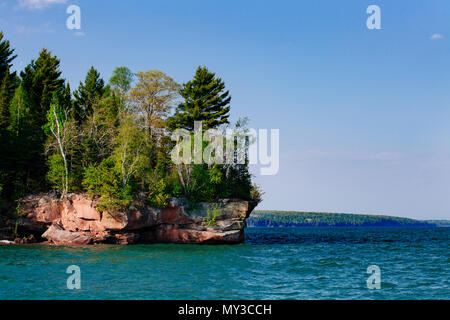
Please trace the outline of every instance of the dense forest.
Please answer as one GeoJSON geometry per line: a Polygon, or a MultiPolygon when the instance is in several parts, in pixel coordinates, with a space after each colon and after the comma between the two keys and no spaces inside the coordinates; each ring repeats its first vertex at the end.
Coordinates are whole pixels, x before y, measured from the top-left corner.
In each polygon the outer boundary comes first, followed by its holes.
{"type": "Polygon", "coordinates": [[[234,125],[229,122],[231,97],[222,79],[202,65],[198,67],[192,80],[180,85],[162,71],[156,70],[133,72],[126,67],[119,67],[115,69],[111,78],[106,82],[94,67],[90,68],[85,78],[74,92],[62,75],[59,59],[46,49],[42,49],[35,60],[31,61],[20,73],[12,71],[15,55],[9,41],[0,33],[0,206],[2,213],[16,209],[15,203],[27,194],[55,190],[63,197],[69,193],[86,193],[99,199],[99,210],[115,210],[128,206],[134,201],[140,201],[156,207],[164,207],[169,196],[186,198],[192,203],[216,200],[220,198],[233,198],[261,200],[261,193],[258,186],[252,184],[247,162],[243,164],[173,164],[170,154],[176,142],[171,139],[170,132],[179,128],[192,131],[194,121],[202,121],[203,129],[244,127],[246,122],[241,120],[234,125]]]}
{"type": "Polygon", "coordinates": [[[377,215],[350,214],[336,213],[304,212],[287,211],[254,211],[247,221],[248,227],[325,227],[329,226],[336,227],[433,227],[435,224],[424,221],[398,217],[377,215]]]}

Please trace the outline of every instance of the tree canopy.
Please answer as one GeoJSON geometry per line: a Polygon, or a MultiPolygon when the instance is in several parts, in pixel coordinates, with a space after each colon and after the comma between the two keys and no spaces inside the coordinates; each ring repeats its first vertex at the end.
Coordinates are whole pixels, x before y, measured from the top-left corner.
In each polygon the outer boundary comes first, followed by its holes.
{"type": "Polygon", "coordinates": [[[223,124],[228,124],[231,97],[229,95],[229,91],[225,91],[225,85],[223,81],[205,67],[199,66],[196,71],[194,78],[183,85],[180,91],[180,95],[185,100],[179,104],[174,115],[168,119],[168,124],[171,129],[180,128],[186,129],[192,131],[194,128],[194,121],[202,121],[204,130],[217,127],[223,124]]]}
{"type": "MultiPolygon", "coordinates": [[[[223,81],[205,67],[198,67],[193,79],[181,85],[160,69],[134,72],[123,66],[116,68],[109,80],[105,81],[99,71],[92,66],[76,90],[72,92],[69,83],[63,79],[59,59],[45,48],[40,51],[38,57],[30,62],[20,74],[20,78],[11,70],[15,55],[4,35],[0,32],[0,211],[11,212],[14,202],[27,194],[54,190],[64,196],[69,193],[86,193],[100,200],[98,209],[110,212],[124,208],[135,202],[160,207],[165,206],[167,197],[184,197],[193,205],[202,201],[212,201],[228,197],[260,200],[260,190],[253,187],[247,164],[188,164],[178,165],[172,162],[171,153],[176,143],[171,138],[171,131],[175,128],[194,129],[194,121],[203,121],[204,128],[224,129],[229,122],[231,99],[223,81]]],[[[205,148],[211,143],[205,140],[201,148],[205,148]]]]}

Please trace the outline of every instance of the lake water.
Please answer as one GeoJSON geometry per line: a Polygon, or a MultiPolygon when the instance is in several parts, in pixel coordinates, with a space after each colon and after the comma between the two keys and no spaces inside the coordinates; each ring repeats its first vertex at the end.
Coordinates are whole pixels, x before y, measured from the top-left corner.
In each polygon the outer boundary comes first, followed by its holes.
{"type": "Polygon", "coordinates": [[[38,245],[22,246],[0,246],[0,299],[450,299],[450,228],[419,229],[379,228],[323,228],[269,229],[249,228],[247,232],[247,240],[244,244],[215,246],[197,245],[161,245],[62,247],[38,245]],[[68,290],[66,283],[67,277],[66,268],[71,265],[78,265],[81,271],[81,290],[68,290]],[[377,265],[381,271],[381,289],[367,289],[367,269],[369,265],[377,265]]]}

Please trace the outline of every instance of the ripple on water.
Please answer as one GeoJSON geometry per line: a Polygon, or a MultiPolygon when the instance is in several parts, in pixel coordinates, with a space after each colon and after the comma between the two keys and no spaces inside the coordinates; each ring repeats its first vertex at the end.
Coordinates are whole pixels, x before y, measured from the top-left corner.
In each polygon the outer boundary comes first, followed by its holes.
{"type": "Polygon", "coordinates": [[[42,246],[0,246],[0,299],[449,299],[449,241],[450,229],[411,229],[305,228],[301,229],[248,229],[246,243],[233,246],[167,245],[60,247],[42,246]],[[68,290],[66,286],[66,267],[72,264],[80,265],[82,273],[82,290],[68,290]],[[366,284],[367,266],[377,264],[381,270],[381,290],[368,290],[366,284]]]}

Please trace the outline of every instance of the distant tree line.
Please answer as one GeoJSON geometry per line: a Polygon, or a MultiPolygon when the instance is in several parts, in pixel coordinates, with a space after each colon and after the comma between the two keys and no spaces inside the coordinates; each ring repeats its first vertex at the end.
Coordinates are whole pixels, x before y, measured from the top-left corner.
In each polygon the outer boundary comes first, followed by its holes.
{"type": "Polygon", "coordinates": [[[36,60],[31,61],[19,75],[11,68],[16,55],[1,31],[0,33],[0,206],[2,212],[12,208],[10,204],[30,193],[57,190],[63,196],[69,193],[87,193],[100,199],[99,208],[103,210],[116,210],[127,206],[134,201],[141,201],[154,206],[163,207],[168,196],[188,198],[191,202],[214,201],[220,198],[260,199],[261,191],[253,186],[247,164],[200,164],[174,165],[171,160],[170,153],[176,143],[170,139],[170,132],[178,128],[193,130],[194,121],[203,121],[204,129],[229,127],[230,106],[231,98],[222,80],[203,66],[198,67],[192,80],[180,85],[162,71],[153,70],[134,73],[125,67],[117,67],[107,83],[94,67],[90,68],[83,82],[73,92],[68,82],[61,75],[60,60],[46,49],[42,50],[36,60]]]}
{"type": "Polygon", "coordinates": [[[434,224],[407,218],[395,217],[391,216],[373,215],[350,214],[336,213],[304,212],[286,211],[254,211],[247,221],[248,227],[325,227],[329,226],[338,227],[387,227],[421,227],[434,226],[434,224]]]}

